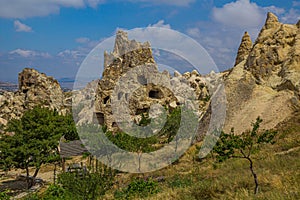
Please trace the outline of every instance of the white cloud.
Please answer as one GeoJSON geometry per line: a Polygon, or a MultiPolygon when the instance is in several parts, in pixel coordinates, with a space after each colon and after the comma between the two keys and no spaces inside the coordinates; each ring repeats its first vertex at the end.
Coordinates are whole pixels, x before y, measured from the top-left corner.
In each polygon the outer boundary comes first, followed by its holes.
{"type": "Polygon", "coordinates": [[[233,27],[243,29],[251,29],[255,28],[258,29],[262,26],[265,21],[266,16],[267,12],[271,12],[277,15],[281,15],[285,13],[285,9],[274,6],[262,7],[259,6],[255,3],[248,0],[237,0],[237,1],[226,4],[223,7],[219,8],[214,7],[212,13],[213,19],[218,22],[228,27],[233,27]]]}
{"type": "Polygon", "coordinates": [[[261,25],[265,17],[263,10],[255,3],[252,3],[248,0],[237,0],[239,1],[229,3],[220,8],[213,8],[213,19],[227,26],[243,28],[256,27],[261,25]]]}
{"type": "Polygon", "coordinates": [[[90,40],[90,39],[86,37],[82,37],[78,38],[75,40],[76,42],[81,44],[85,44],[91,41],[90,40]]]}
{"type": "Polygon", "coordinates": [[[99,4],[103,3],[105,1],[103,0],[25,0],[27,1],[21,0],[1,0],[0,3],[0,17],[5,18],[23,18],[39,16],[46,16],[50,14],[60,13],[59,12],[61,7],[65,7],[82,8],[89,6],[95,8],[99,4]]]}
{"type": "Polygon", "coordinates": [[[276,15],[280,15],[284,13],[285,13],[285,9],[281,8],[279,8],[275,6],[271,5],[273,6],[266,7],[262,7],[262,8],[265,12],[263,13],[271,12],[275,14],[276,15]]]}
{"type": "Polygon", "coordinates": [[[128,1],[135,2],[142,2],[154,4],[163,4],[167,5],[182,6],[189,6],[190,4],[195,2],[197,0],[130,0],[128,1]]]}
{"type": "Polygon", "coordinates": [[[159,20],[157,23],[148,25],[148,27],[152,27],[165,28],[171,29],[171,28],[170,24],[165,24],[164,20],[159,20]]]}
{"type": "Polygon", "coordinates": [[[290,12],[285,13],[282,17],[282,21],[286,23],[293,23],[293,24],[298,22],[299,19],[300,21],[300,11],[296,9],[293,9],[293,8],[288,11],[290,12]]]}
{"type": "Polygon", "coordinates": [[[63,51],[58,53],[57,56],[64,58],[72,58],[76,59],[80,57],[81,55],[81,53],[80,52],[75,50],[70,50],[68,49],[63,51]]]}
{"type": "Polygon", "coordinates": [[[19,20],[15,20],[14,23],[14,27],[17,32],[32,32],[32,28],[29,26],[20,22],[19,20]]]}
{"type": "Polygon", "coordinates": [[[199,28],[195,27],[193,28],[191,28],[187,29],[186,33],[190,36],[194,38],[199,38],[201,34],[199,28]]]}
{"type": "Polygon", "coordinates": [[[300,7],[300,2],[296,1],[293,1],[293,7],[300,7]]]}
{"type": "MultiPolygon", "coordinates": [[[[96,8],[100,5],[109,1],[105,0],[25,0],[27,1],[21,0],[0,0],[0,17],[5,18],[24,18],[40,16],[46,16],[50,14],[55,14],[59,13],[59,12],[62,7],[77,8],[82,8],[89,7],[96,8]]],[[[177,6],[188,6],[197,0],[117,0],[119,1],[139,3],[158,4],[172,5],[177,6]]]]}
{"type": "Polygon", "coordinates": [[[10,51],[9,54],[12,55],[17,55],[25,58],[40,57],[46,58],[50,58],[52,56],[49,53],[45,52],[41,52],[29,50],[19,49],[15,49],[17,50],[10,51]]]}
{"type": "Polygon", "coordinates": [[[248,31],[253,41],[255,40],[265,21],[266,20],[267,12],[272,12],[279,16],[280,21],[287,23],[295,23],[300,16],[299,11],[295,8],[288,11],[288,12],[281,8],[274,6],[262,7],[248,0],[238,0],[226,4],[218,8],[213,8],[212,13],[213,22],[199,22],[186,30],[186,33],[194,38],[207,49],[210,54],[215,60],[217,64],[220,68],[225,69],[233,66],[238,47],[240,43],[242,36],[245,31],[248,31]]]}
{"type": "Polygon", "coordinates": [[[101,4],[105,3],[105,0],[87,0],[88,5],[93,8],[97,8],[98,5],[101,4]]]}

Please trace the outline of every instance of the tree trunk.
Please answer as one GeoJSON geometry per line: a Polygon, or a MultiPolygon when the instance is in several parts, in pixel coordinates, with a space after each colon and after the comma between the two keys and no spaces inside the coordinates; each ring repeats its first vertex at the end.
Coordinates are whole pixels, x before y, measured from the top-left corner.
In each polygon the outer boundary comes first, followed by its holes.
{"type": "Polygon", "coordinates": [[[29,177],[29,168],[27,165],[26,170],[26,177],[27,189],[30,189],[32,185],[32,184],[29,177]]]}
{"type": "Polygon", "coordinates": [[[40,169],[40,167],[37,167],[33,176],[35,179],[36,177],[37,176],[40,169]]]}
{"type": "Polygon", "coordinates": [[[250,157],[247,157],[247,159],[250,163],[250,170],[254,179],[255,185],[254,194],[257,194],[258,192],[258,188],[259,186],[257,176],[255,172],[254,171],[253,166],[253,162],[250,157]]]}

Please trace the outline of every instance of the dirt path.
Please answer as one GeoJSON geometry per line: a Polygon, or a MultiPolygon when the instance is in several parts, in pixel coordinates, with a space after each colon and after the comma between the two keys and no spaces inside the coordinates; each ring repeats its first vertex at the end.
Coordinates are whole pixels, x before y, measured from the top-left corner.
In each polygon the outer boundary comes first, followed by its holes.
{"type": "Polygon", "coordinates": [[[300,146],[296,147],[290,149],[286,151],[275,153],[275,155],[284,155],[294,151],[298,151],[296,150],[300,149],[300,146]]]}

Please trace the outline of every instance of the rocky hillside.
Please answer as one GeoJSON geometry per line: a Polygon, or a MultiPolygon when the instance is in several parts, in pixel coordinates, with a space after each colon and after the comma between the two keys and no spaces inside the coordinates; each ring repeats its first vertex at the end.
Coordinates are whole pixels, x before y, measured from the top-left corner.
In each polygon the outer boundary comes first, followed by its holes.
{"type": "MultiPolygon", "coordinates": [[[[299,109],[299,87],[300,73],[299,54],[300,50],[299,29],[300,22],[293,25],[280,23],[274,14],[268,13],[266,21],[257,39],[253,43],[248,33],[245,32],[238,50],[235,65],[230,71],[218,74],[200,75],[195,71],[186,73],[182,75],[177,72],[173,75],[163,72],[170,78],[166,81],[171,81],[187,82],[197,96],[200,116],[205,116],[200,123],[199,135],[205,133],[205,127],[210,120],[211,112],[210,108],[206,102],[213,93],[211,84],[221,77],[224,81],[227,101],[226,108],[226,120],[224,130],[228,132],[233,126],[237,133],[244,131],[250,128],[253,121],[259,116],[264,120],[262,126],[267,129],[274,128],[277,124],[289,119],[295,111],[299,109]]],[[[99,122],[107,125],[110,129],[116,126],[115,120],[112,115],[111,99],[113,94],[113,90],[117,83],[120,77],[130,70],[140,65],[147,65],[154,72],[158,71],[153,57],[149,43],[142,44],[138,42],[128,40],[126,33],[121,31],[117,33],[114,50],[111,54],[106,53],[105,57],[103,78],[99,82],[96,93],[95,112],[99,122]]],[[[155,86],[152,84],[147,84],[147,77],[136,77],[135,84],[141,86],[139,90],[132,94],[131,99],[128,104],[131,111],[131,120],[138,123],[140,114],[149,111],[150,106],[156,103],[159,103],[168,107],[175,107],[181,103],[179,98],[175,98],[169,91],[164,88],[155,86]]],[[[118,94],[119,98],[128,98],[127,91],[133,88],[124,88],[126,89],[118,94]]]]}
{"type": "Polygon", "coordinates": [[[57,110],[61,113],[66,113],[67,109],[65,103],[65,97],[58,82],[52,77],[50,77],[33,69],[26,68],[18,75],[19,85],[19,89],[15,92],[4,92],[0,97],[0,123],[5,124],[7,123],[7,121],[13,118],[19,118],[24,112],[24,111],[33,107],[36,105],[42,105],[57,110]]]}
{"type": "MultiPolygon", "coordinates": [[[[114,51],[109,54],[105,52],[104,70],[102,78],[99,82],[96,93],[95,109],[95,113],[100,124],[106,124],[109,129],[113,129],[117,128],[117,122],[113,115],[112,98],[122,102],[118,108],[118,117],[124,115],[126,119],[118,119],[122,121],[132,121],[138,124],[142,114],[149,112],[151,106],[155,104],[159,104],[173,110],[177,105],[184,104],[185,98],[189,91],[195,95],[198,101],[196,106],[199,111],[199,115],[204,112],[205,100],[209,95],[204,78],[199,75],[196,71],[182,75],[176,71],[173,77],[167,71],[159,72],[153,57],[151,48],[149,43],[141,43],[134,40],[129,40],[126,32],[118,31],[115,42],[114,51]],[[129,116],[120,110],[126,110],[125,106],[129,108],[129,116]]],[[[154,109],[151,115],[156,116],[160,113],[159,109],[154,109]]]]}
{"type": "Polygon", "coordinates": [[[183,103],[184,96],[187,91],[192,91],[196,95],[198,114],[205,117],[201,120],[199,134],[203,134],[210,119],[210,97],[213,93],[217,80],[221,78],[224,79],[227,103],[225,131],[229,131],[233,126],[238,133],[250,128],[252,122],[259,116],[264,120],[262,126],[267,129],[273,128],[278,124],[290,118],[295,111],[299,110],[300,82],[300,22],[294,25],[280,23],[274,14],[268,13],[267,20],[254,44],[246,31],[243,37],[237,53],[235,66],[228,71],[218,74],[213,73],[206,75],[201,75],[196,71],[181,74],[176,71],[172,76],[167,71],[159,72],[153,57],[150,43],[141,43],[134,40],[129,40],[126,33],[121,30],[117,33],[113,52],[104,54],[104,70],[102,79],[92,82],[83,90],[73,92],[73,99],[69,96],[65,97],[57,81],[32,69],[24,69],[19,75],[19,89],[15,92],[4,92],[0,97],[0,122],[5,124],[7,120],[21,116],[24,111],[38,104],[42,104],[51,108],[56,109],[63,113],[67,112],[69,104],[73,101],[73,108],[76,115],[75,122],[84,123],[95,121],[106,125],[111,129],[117,129],[116,120],[112,117],[113,109],[111,105],[112,99],[124,100],[124,104],[130,108],[130,120],[138,123],[141,118],[141,114],[148,112],[151,106],[157,103],[172,109],[183,103]],[[131,76],[134,85],[129,87],[118,83],[123,75],[131,71],[148,72],[149,76],[131,76]],[[176,97],[168,88],[174,86],[178,92],[176,97]],[[186,82],[187,88],[176,87],[186,82]],[[151,82],[155,81],[159,83],[168,87],[160,86],[151,82]],[[115,87],[119,88],[117,94],[114,90],[115,87]],[[155,74],[156,78],[150,77],[151,74],[155,74]],[[133,88],[137,89],[130,93],[133,88]]]}
{"type": "Polygon", "coordinates": [[[227,115],[225,129],[227,132],[233,126],[237,132],[247,130],[258,115],[264,120],[263,128],[273,128],[279,123],[291,117],[295,111],[299,109],[300,56],[300,21],[294,25],[280,23],[274,14],[268,13],[266,21],[258,37],[252,45],[249,34],[245,33],[238,51],[236,60],[236,64],[225,79],[227,104],[227,115]]]}

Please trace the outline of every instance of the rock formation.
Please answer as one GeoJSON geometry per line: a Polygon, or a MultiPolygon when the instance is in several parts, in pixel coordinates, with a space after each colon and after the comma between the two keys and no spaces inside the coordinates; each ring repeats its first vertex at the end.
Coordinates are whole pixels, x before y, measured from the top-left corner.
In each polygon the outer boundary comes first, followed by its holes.
{"type": "Polygon", "coordinates": [[[252,46],[252,42],[249,34],[247,33],[249,32],[245,32],[240,45],[238,51],[235,63],[235,66],[241,62],[242,61],[246,59],[247,59],[248,56],[251,50],[252,46]]]}
{"type": "Polygon", "coordinates": [[[263,120],[262,128],[268,129],[273,128],[279,123],[289,119],[300,106],[299,100],[300,94],[300,20],[296,25],[280,23],[274,14],[268,13],[267,20],[253,46],[249,34],[245,32],[238,50],[235,66],[231,70],[221,73],[211,73],[207,75],[201,75],[196,71],[188,72],[181,74],[175,70],[173,77],[167,71],[159,72],[155,63],[149,43],[142,43],[128,39],[127,33],[121,31],[117,33],[113,52],[109,53],[105,52],[103,79],[92,82],[83,90],[74,92],[73,99],[65,97],[57,81],[32,69],[25,69],[19,76],[19,90],[15,92],[4,92],[0,97],[0,123],[4,124],[12,118],[19,118],[24,111],[39,103],[65,113],[69,104],[73,103],[74,112],[79,117],[75,119],[78,124],[90,123],[94,120],[101,124],[105,124],[111,130],[118,130],[119,117],[113,116],[114,112],[121,115],[123,111],[115,109],[128,107],[129,111],[127,119],[138,124],[142,114],[149,113],[153,118],[159,114],[159,110],[151,109],[155,104],[159,104],[170,110],[184,103],[187,94],[194,94],[197,101],[195,107],[198,111],[203,127],[199,128],[199,134],[203,134],[211,116],[210,103],[210,97],[213,93],[219,80],[224,80],[227,101],[226,120],[224,130],[228,133],[233,126],[237,134],[251,128],[251,124],[259,115],[263,120]],[[119,106],[112,106],[116,99],[120,101],[119,106]],[[177,88],[173,92],[172,88],[177,88]],[[202,119],[202,115],[207,116],[202,119]]]}
{"type": "Polygon", "coordinates": [[[181,75],[180,73],[176,72],[173,78],[167,71],[160,73],[158,70],[153,57],[151,48],[149,43],[145,43],[143,44],[134,40],[128,40],[127,33],[118,30],[116,37],[114,49],[112,53],[105,53],[104,70],[102,78],[99,82],[96,94],[95,109],[95,113],[100,124],[106,124],[109,129],[116,129],[117,125],[116,120],[113,116],[112,99],[124,100],[124,104],[119,107],[126,106],[130,109],[130,120],[135,122],[138,124],[142,114],[148,113],[151,106],[155,104],[159,104],[171,109],[184,102],[184,98],[179,98],[184,94],[188,94],[190,91],[180,87],[184,81],[191,91],[195,91],[199,102],[197,106],[203,109],[204,99],[209,95],[205,85],[204,79],[195,71],[181,75]],[[175,89],[180,92],[175,96],[174,92],[169,89],[176,86],[175,85],[179,86],[175,89]],[[127,81],[131,84],[126,85],[127,81]]]}
{"type": "MultiPolygon", "coordinates": [[[[245,32],[238,51],[235,65],[231,70],[217,74],[213,72],[207,75],[201,75],[194,71],[181,74],[175,70],[173,77],[166,72],[158,73],[149,43],[144,44],[128,40],[126,33],[119,31],[117,35],[114,50],[111,54],[105,53],[104,71],[96,92],[95,113],[100,123],[105,124],[112,130],[117,129],[117,124],[113,114],[112,102],[113,98],[128,100],[128,105],[124,102],[130,109],[130,120],[139,123],[141,113],[146,113],[152,105],[157,103],[171,109],[183,103],[184,99],[177,94],[160,85],[151,84],[151,81],[171,82],[170,86],[182,83],[187,83],[198,99],[197,106],[200,117],[207,111],[206,117],[210,117],[209,103],[209,96],[214,92],[214,87],[220,79],[224,79],[227,103],[225,129],[228,133],[233,126],[238,134],[251,128],[251,124],[259,115],[263,120],[262,128],[274,128],[277,124],[290,118],[299,107],[299,83],[300,77],[299,60],[299,22],[295,25],[281,24],[273,13],[269,13],[266,22],[253,46],[249,34],[245,32]],[[134,84],[130,87],[119,83],[122,78],[130,73],[134,84]],[[150,74],[155,73],[158,78],[153,78],[146,76],[133,75],[144,70],[150,74]],[[115,93],[114,88],[118,89],[119,93],[115,93]]],[[[204,126],[211,120],[203,118],[200,124],[204,126]]],[[[207,128],[199,128],[199,134],[203,134],[207,128]]]]}
{"type": "Polygon", "coordinates": [[[99,80],[94,80],[86,85],[86,87],[80,90],[74,91],[73,90],[72,95],[73,96],[66,98],[66,102],[72,104],[72,110],[74,121],[78,124],[84,124],[91,123],[95,120],[94,111],[94,106],[96,91],[98,84],[99,80]]]}
{"type": "Polygon", "coordinates": [[[260,84],[269,86],[276,90],[280,90],[289,89],[299,94],[300,80],[300,29],[296,25],[280,23],[275,15],[271,13],[268,13],[267,20],[258,37],[252,49],[246,62],[245,68],[252,73],[260,84]]]}
{"type": "Polygon", "coordinates": [[[18,91],[14,92],[4,92],[0,97],[0,117],[1,121],[8,120],[21,117],[25,110],[29,109],[37,105],[45,106],[58,111],[63,114],[67,112],[67,108],[65,106],[64,95],[61,89],[59,83],[55,79],[37,71],[33,69],[25,68],[19,75],[19,87],[18,91]]]}
{"type": "MultiPolygon", "coordinates": [[[[264,120],[262,126],[266,129],[273,128],[279,123],[291,117],[295,110],[299,109],[299,92],[300,70],[300,30],[297,25],[285,24],[280,23],[274,14],[268,13],[265,24],[249,53],[242,56],[239,49],[236,65],[225,79],[227,104],[227,116],[226,120],[225,131],[229,131],[233,126],[237,133],[244,131],[251,127],[251,122],[255,121],[255,118],[259,116],[264,120]]],[[[243,38],[241,46],[243,48],[245,40],[243,38]]]]}

